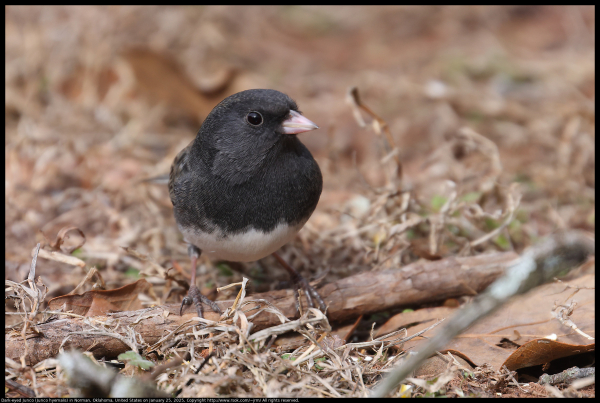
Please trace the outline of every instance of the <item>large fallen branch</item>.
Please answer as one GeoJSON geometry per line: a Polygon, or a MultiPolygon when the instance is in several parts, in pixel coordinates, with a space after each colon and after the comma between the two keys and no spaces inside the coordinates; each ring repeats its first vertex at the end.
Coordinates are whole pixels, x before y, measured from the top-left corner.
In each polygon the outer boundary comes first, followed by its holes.
{"type": "MultiPolygon", "coordinates": [[[[419,261],[401,269],[363,273],[323,286],[318,290],[328,307],[327,316],[331,322],[341,322],[366,314],[387,310],[401,306],[413,306],[465,295],[473,295],[485,288],[503,273],[518,256],[511,252],[458,258],[452,257],[437,261],[419,261]]],[[[83,318],[70,317],[35,326],[26,336],[26,345],[19,330],[7,331],[5,335],[6,357],[18,361],[23,357],[27,365],[33,365],[45,359],[56,356],[62,343],[64,349],[78,349],[92,352],[94,356],[112,358],[132,348],[123,340],[102,334],[99,322],[109,323],[111,330],[125,337],[127,327],[133,328],[147,345],[152,345],[197,315],[192,308],[183,316],[179,316],[179,305],[166,305],[143,310],[120,312],[102,316],[83,318]]],[[[282,311],[289,318],[296,316],[292,292],[287,289],[259,294],[249,295],[245,301],[263,299],[269,301],[282,311]]],[[[281,323],[275,314],[263,312],[252,320],[253,332],[281,323]]],[[[205,318],[218,322],[219,316],[206,307],[205,318]]],[[[232,300],[216,302],[224,310],[232,305],[232,300]]]]}
{"type": "Polygon", "coordinates": [[[588,256],[595,254],[595,246],[594,239],[587,234],[580,231],[570,231],[554,234],[527,249],[515,265],[511,266],[507,273],[496,281],[487,289],[470,303],[466,305],[449,319],[441,330],[437,333],[415,353],[402,362],[380,382],[372,392],[373,397],[384,397],[391,393],[409,374],[417,368],[429,357],[439,350],[453,338],[463,332],[478,320],[492,313],[514,296],[524,293],[533,288],[568,274],[570,270],[584,263],[588,256]]]}

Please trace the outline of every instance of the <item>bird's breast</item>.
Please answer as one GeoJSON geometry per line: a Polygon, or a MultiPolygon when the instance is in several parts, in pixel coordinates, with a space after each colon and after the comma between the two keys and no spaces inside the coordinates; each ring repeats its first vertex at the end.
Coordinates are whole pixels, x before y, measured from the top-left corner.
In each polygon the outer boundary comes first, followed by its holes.
{"type": "Polygon", "coordinates": [[[212,232],[205,232],[196,228],[186,227],[180,226],[180,230],[184,236],[185,240],[201,249],[202,253],[207,255],[213,259],[221,259],[230,261],[247,262],[255,261],[267,256],[277,250],[282,246],[292,240],[305,223],[306,220],[298,224],[292,225],[280,223],[275,228],[270,231],[266,232],[252,228],[233,233],[225,233],[217,229],[212,232]]]}

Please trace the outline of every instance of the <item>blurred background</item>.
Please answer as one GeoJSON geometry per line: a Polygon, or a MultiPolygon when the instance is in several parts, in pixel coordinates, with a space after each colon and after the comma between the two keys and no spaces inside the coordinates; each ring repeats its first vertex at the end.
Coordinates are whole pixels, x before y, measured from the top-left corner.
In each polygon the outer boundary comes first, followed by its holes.
{"type": "MultiPolygon", "coordinates": [[[[294,242],[283,248],[282,255],[309,277],[326,277],[328,282],[358,271],[398,267],[420,258],[431,259],[501,250],[521,251],[540,237],[565,228],[595,229],[595,7],[18,7],[5,7],[5,277],[19,282],[27,276],[35,243],[53,244],[61,228],[75,226],[85,234],[85,244],[70,253],[86,262],[87,270],[40,258],[37,273],[49,288],[49,297],[70,292],[92,265],[99,269],[110,289],[144,276],[159,288],[166,280],[151,273],[149,260],[183,275],[189,270],[185,244],[175,225],[166,186],[141,182],[146,178],[168,173],[173,157],[194,138],[204,117],[224,97],[249,88],[272,88],[289,94],[321,129],[301,136],[321,166],[325,188],[316,212],[294,242]]],[[[286,285],[287,276],[270,257],[259,262],[236,266],[204,260],[200,281],[205,292],[248,276],[257,291],[286,285]]],[[[63,252],[83,242],[76,230],[61,248],[63,252]]],[[[159,290],[162,300],[179,301],[159,290]]]]}

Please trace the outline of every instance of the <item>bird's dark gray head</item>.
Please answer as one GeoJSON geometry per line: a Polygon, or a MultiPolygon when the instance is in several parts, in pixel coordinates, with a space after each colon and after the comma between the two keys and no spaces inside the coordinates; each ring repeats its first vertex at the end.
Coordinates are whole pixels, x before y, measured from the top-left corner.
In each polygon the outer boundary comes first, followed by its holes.
{"type": "Polygon", "coordinates": [[[259,171],[267,163],[275,158],[283,158],[286,152],[306,150],[297,138],[296,134],[318,128],[315,124],[300,114],[297,104],[287,95],[275,90],[265,89],[254,89],[237,93],[226,98],[213,109],[204,122],[198,134],[194,145],[203,163],[212,166],[214,173],[233,182],[238,182],[242,179],[259,171]]]}
{"type": "Polygon", "coordinates": [[[269,130],[276,131],[292,110],[298,112],[298,106],[290,97],[285,94],[275,90],[267,89],[253,89],[237,93],[226,98],[214,108],[207,118],[207,123],[212,115],[219,116],[219,120],[223,114],[227,114],[231,123],[237,122],[246,124],[254,130],[269,130]],[[259,113],[263,118],[262,124],[255,124],[259,121],[250,122],[247,115],[252,112],[259,113]]]}

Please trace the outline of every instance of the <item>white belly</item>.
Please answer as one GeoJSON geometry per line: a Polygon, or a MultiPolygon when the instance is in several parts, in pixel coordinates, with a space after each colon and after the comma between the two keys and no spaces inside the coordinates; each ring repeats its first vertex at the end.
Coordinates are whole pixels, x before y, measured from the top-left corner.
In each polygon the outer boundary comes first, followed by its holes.
{"type": "Polygon", "coordinates": [[[222,232],[218,231],[211,233],[207,233],[199,231],[195,231],[190,228],[180,228],[186,241],[196,246],[201,249],[202,253],[207,255],[213,259],[221,259],[231,261],[249,262],[258,260],[276,251],[282,246],[292,240],[305,223],[302,223],[295,226],[289,226],[285,224],[279,224],[271,233],[266,233],[253,229],[244,233],[240,233],[223,237],[222,232]]]}

